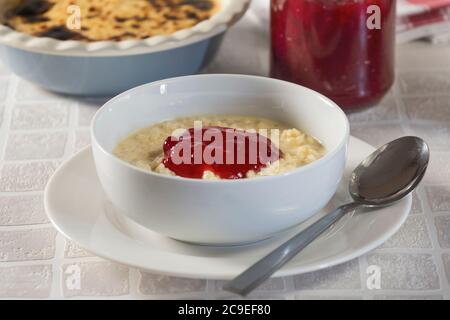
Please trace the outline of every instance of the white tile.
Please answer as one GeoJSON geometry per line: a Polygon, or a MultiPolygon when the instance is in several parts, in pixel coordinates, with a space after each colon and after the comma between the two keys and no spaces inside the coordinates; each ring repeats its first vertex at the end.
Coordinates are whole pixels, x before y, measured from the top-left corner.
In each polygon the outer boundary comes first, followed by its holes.
{"type": "Polygon", "coordinates": [[[63,293],[65,297],[72,297],[79,296],[83,297],[92,296],[118,296],[127,295],[129,292],[129,269],[125,266],[110,262],[105,262],[87,262],[64,264],[62,267],[62,281],[63,293]]]}
{"type": "Polygon", "coordinates": [[[0,103],[5,101],[6,99],[9,86],[9,78],[6,78],[0,77],[0,103]]]}
{"type": "Polygon", "coordinates": [[[9,226],[24,225],[49,223],[49,221],[45,212],[43,197],[42,195],[32,195],[22,194],[24,195],[4,196],[0,196],[0,226],[9,226]]]}
{"type": "Polygon", "coordinates": [[[426,295],[403,295],[388,294],[384,295],[375,295],[374,299],[377,300],[443,300],[443,296],[441,295],[432,294],[426,295]]]}
{"type": "Polygon", "coordinates": [[[68,239],[65,239],[65,245],[64,256],[67,258],[72,258],[89,257],[94,255],[90,253],[86,250],[77,245],[76,243],[68,239]]]}
{"type": "Polygon", "coordinates": [[[390,93],[377,105],[361,111],[353,112],[348,114],[348,117],[351,123],[365,122],[386,121],[400,120],[398,108],[392,93],[390,93]]]}
{"type": "Polygon", "coordinates": [[[29,102],[33,102],[47,100],[65,100],[64,96],[51,92],[40,87],[30,82],[21,79],[19,82],[18,87],[16,91],[16,100],[22,102],[22,101],[29,102]]]}
{"type": "Polygon", "coordinates": [[[85,99],[79,101],[78,110],[78,126],[83,127],[89,127],[92,119],[95,114],[99,109],[106,101],[105,99],[85,99]]]}
{"type": "Polygon", "coordinates": [[[422,215],[413,215],[408,217],[408,218],[404,224],[397,233],[382,245],[381,248],[431,248],[432,246],[426,224],[425,219],[422,215]]]}
{"type": "Polygon", "coordinates": [[[360,271],[358,259],[333,267],[322,270],[300,275],[294,277],[295,288],[298,290],[303,290],[346,289],[361,289],[361,284],[360,271]]]}
{"type": "Polygon", "coordinates": [[[80,150],[85,147],[89,145],[91,141],[90,140],[90,134],[89,130],[78,130],[77,132],[76,130],[75,143],[75,150],[80,150]]]}
{"type": "Polygon", "coordinates": [[[426,186],[427,194],[432,211],[436,212],[443,211],[450,211],[450,185],[445,185],[441,186],[426,186]]]}
{"type": "Polygon", "coordinates": [[[351,134],[356,137],[361,139],[376,147],[381,146],[389,142],[405,135],[403,130],[400,124],[362,124],[358,125],[351,125],[351,134]]]}
{"type": "Polygon", "coordinates": [[[424,179],[425,185],[430,184],[448,184],[450,181],[450,153],[439,153],[435,152],[430,154],[430,162],[426,173],[424,179]]]}
{"type": "Polygon", "coordinates": [[[398,81],[401,92],[405,95],[424,95],[443,94],[447,94],[450,87],[450,72],[401,72],[398,76],[398,81]]]}
{"type": "Polygon", "coordinates": [[[362,300],[363,298],[362,296],[352,295],[312,295],[307,294],[303,295],[297,295],[295,296],[295,300],[306,300],[310,301],[317,300],[362,300]]]}
{"type": "Polygon", "coordinates": [[[64,155],[65,148],[67,140],[67,133],[61,132],[54,133],[11,133],[9,137],[5,156],[5,160],[24,160],[60,158],[64,155]]]}
{"type": "Polygon", "coordinates": [[[450,124],[432,122],[428,124],[419,124],[415,123],[408,126],[408,134],[420,137],[426,141],[430,148],[431,152],[438,151],[446,151],[450,150],[450,124]]]}
{"type": "Polygon", "coordinates": [[[439,216],[435,217],[435,226],[437,230],[438,240],[439,243],[442,248],[450,249],[450,215],[442,215],[444,216],[439,216]]]}
{"type": "Polygon", "coordinates": [[[18,129],[22,130],[37,129],[43,129],[64,128],[68,126],[69,116],[69,105],[56,102],[39,102],[41,103],[23,104],[15,104],[12,114],[12,118],[11,129],[14,130],[18,129]]]}
{"type": "Polygon", "coordinates": [[[45,162],[19,163],[12,163],[4,164],[0,172],[0,191],[6,192],[15,191],[40,191],[44,190],[46,183],[57,167],[59,163],[51,161],[45,162]]]}
{"type": "MultiPolygon", "coordinates": [[[[255,293],[259,294],[263,292],[270,292],[283,291],[285,288],[285,279],[283,278],[277,277],[279,278],[272,278],[263,283],[262,285],[255,289],[255,293]]],[[[225,281],[215,281],[214,284],[215,290],[219,291],[223,291],[222,288],[225,283],[225,281]]]]}
{"type": "Polygon", "coordinates": [[[381,290],[435,290],[440,288],[439,279],[436,265],[431,254],[425,254],[413,253],[409,254],[403,253],[372,253],[367,256],[367,261],[369,265],[374,265],[380,267],[381,271],[381,290]]]}
{"type": "Polygon", "coordinates": [[[444,253],[442,256],[443,261],[445,270],[445,275],[446,273],[447,280],[450,286],[450,253],[444,253]]]}
{"type": "MultiPolygon", "coordinates": [[[[441,122],[446,125],[450,120],[450,98],[446,96],[432,96],[430,97],[404,98],[403,100],[405,107],[405,114],[408,119],[415,122],[420,121],[432,121],[441,122]]],[[[431,125],[436,125],[436,123],[432,123],[431,125]]]]}
{"type": "Polygon", "coordinates": [[[0,262],[13,261],[42,260],[47,260],[53,258],[55,253],[55,244],[56,230],[52,228],[40,228],[38,229],[15,230],[7,231],[0,231],[0,262]]]}
{"type": "Polygon", "coordinates": [[[153,274],[142,271],[140,271],[141,277],[139,283],[139,290],[141,294],[148,295],[155,295],[187,293],[195,293],[204,292],[206,289],[206,280],[196,279],[189,279],[153,274]]]}
{"type": "Polygon", "coordinates": [[[51,292],[52,278],[52,265],[32,265],[26,266],[12,266],[0,267],[0,298],[48,298],[51,292]]]}

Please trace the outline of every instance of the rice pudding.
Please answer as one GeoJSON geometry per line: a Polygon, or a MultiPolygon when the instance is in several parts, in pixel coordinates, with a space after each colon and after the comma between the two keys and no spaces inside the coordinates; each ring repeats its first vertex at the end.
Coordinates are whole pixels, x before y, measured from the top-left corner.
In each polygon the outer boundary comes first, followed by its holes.
{"type": "Polygon", "coordinates": [[[180,118],[163,122],[138,130],[119,142],[113,152],[117,157],[133,165],[145,170],[167,175],[203,179],[236,179],[278,175],[308,164],[320,159],[325,153],[325,149],[319,141],[298,129],[269,119],[256,117],[221,115],[200,116],[180,118]],[[200,150],[200,162],[195,160],[195,150],[200,150]],[[186,161],[177,161],[176,155],[180,156],[186,161]],[[194,140],[197,133],[201,140],[194,140]],[[212,161],[207,159],[207,156],[212,157],[212,161]]]}

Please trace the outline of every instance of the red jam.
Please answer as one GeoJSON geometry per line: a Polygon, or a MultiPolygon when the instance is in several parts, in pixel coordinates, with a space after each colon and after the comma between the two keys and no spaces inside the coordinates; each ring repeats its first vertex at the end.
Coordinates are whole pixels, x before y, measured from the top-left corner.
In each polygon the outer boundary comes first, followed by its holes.
{"type": "Polygon", "coordinates": [[[218,127],[204,127],[200,129],[191,128],[179,137],[172,137],[167,138],[163,146],[164,154],[163,165],[178,176],[188,178],[202,179],[205,171],[209,171],[221,179],[239,179],[246,178],[248,171],[258,172],[269,164],[279,160],[282,152],[273,144],[271,140],[255,132],[250,132],[230,128],[218,127]]]}
{"type": "Polygon", "coordinates": [[[396,0],[272,0],[271,17],[271,36],[272,40],[271,63],[271,76],[300,84],[322,93],[332,99],[345,110],[350,110],[373,105],[379,102],[393,84],[394,76],[395,27],[396,17],[395,10],[396,0]],[[380,28],[368,27],[368,22],[374,13],[372,5],[378,5],[380,28]]]}

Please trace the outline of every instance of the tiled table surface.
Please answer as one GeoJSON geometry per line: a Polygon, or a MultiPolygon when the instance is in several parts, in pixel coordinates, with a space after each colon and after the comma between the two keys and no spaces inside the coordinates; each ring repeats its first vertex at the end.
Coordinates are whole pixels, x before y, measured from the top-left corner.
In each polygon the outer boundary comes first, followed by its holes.
{"type": "MultiPolygon", "coordinates": [[[[88,126],[92,116],[104,99],[75,99],[56,95],[42,90],[12,75],[0,65],[0,298],[107,298],[130,299],[191,298],[237,298],[221,290],[219,281],[191,280],[155,275],[104,260],[88,253],[56,232],[46,217],[43,206],[43,190],[49,177],[58,165],[89,142],[88,126]],[[71,285],[72,265],[80,266],[81,272],[81,287],[75,290],[71,285]]],[[[423,299],[450,299],[450,47],[434,47],[424,43],[413,43],[398,47],[397,82],[389,96],[378,106],[364,112],[350,115],[352,134],[377,146],[401,135],[412,134],[421,136],[429,142],[432,152],[431,165],[423,183],[414,196],[414,208],[407,221],[400,231],[380,248],[363,257],[333,268],[307,274],[272,280],[254,293],[253,298],[310,299],[423,299]],[[381,269],[381,290],[369,290],[366,286],[368,265],[378,265],[381,269]]],[[[217,58],[207,71],[266,75],[268,58],[267,37],[262,21],[251,11],[229,34],[217,58]]]]}

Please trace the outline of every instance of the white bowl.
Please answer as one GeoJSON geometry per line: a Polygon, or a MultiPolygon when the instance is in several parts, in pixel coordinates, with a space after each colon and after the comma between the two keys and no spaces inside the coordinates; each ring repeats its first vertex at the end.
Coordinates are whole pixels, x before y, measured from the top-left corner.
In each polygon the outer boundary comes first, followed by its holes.
{"type": "Polygon", "coordinates": [[[346,117],[339,107],[330,100],[314,91],[288,82],[260,77],[237,75],[198,75],[170,79],[141,86],[130,90],[114,98],[103,106],[94,117],[91,129],[93,152],[98,175],[107,196],[120,212],[147,228],[175,239],[201,244],[224,245],[247,243],[264,239],[300,223],[309,218],[326,205],[336,191],[344,170],[349,133],[349,125],[346,117]],[[207,114],[231,114],[259,116],[285,122],[308,133],[320,140],[327,149],[327,154],[316,162],[281,175],[253,179],[209,181],[167,176],[141,170],[117,158],[111,153],[119,141],[134,130],[177,117],[207,114]]]}

